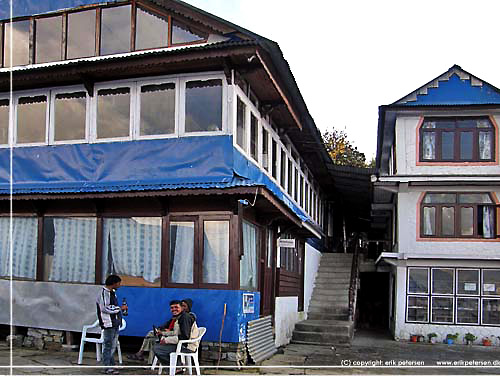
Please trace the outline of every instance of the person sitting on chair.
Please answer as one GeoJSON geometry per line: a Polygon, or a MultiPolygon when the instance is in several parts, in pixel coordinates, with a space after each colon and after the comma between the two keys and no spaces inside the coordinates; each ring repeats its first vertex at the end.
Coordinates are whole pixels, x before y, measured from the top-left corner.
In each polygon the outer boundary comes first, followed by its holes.
{"type": "Polygon", "coordinates": [[[190,298],[186,298],[186,299],[181,300],[181,307],[183,311],[189,313],[193,318],[195,322],[197,318],[197,317],[195,313],[190,310],[192,310],[193,302],[190,298]]]}
{"type": "MultiPolygon", "coordinates": [[[[179,340],[186,340],[198,337],[198,329],[194,315],[183,311],[181,307],[181,302],[177,301],[172,301],[170,304],[172,315],[176,318],[173,331],[173,335],[162,335],[160,342],[155,344],[153,348],[153,352],[157,357],[161,364],[165,365],[170,363],[170,354],[177,351],[176,350],[179,340]]],[[[192,353],[197,350],[199,343],[191,343],[182,346],[182,352],[188,353],[192,353]]]]}

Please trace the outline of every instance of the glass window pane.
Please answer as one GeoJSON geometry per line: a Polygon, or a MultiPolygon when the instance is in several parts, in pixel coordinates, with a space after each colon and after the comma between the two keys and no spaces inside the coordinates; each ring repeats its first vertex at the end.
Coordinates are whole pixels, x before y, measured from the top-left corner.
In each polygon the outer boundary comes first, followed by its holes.
{"type": "Polygon", "coordinates": [[[137,7],[136,22],[136,30],[135,49],[138,50],[162,47],[167,47],[168,31],[168,20],[158,15],[141,8],[137,7]]]}
{"type": "Polygon", "coordinates": [[[29,36],[30,22],[27,20],[23,21],[19,21],[5,24],[4,43],[4,66],[9,68],[10,64],[11,53],[12,51],[12,65],[15,66],[29,64],[29,36]],[[10,35],[12,31],[12,38],[13,42],[11,47],[10,40],[10,35]]]}
{"type": "Polygon", "coordinates": [[[423,235],[430,236],[436,235],[436,226],[435,228],[436,220],[436,208],[434,207],[424,207],[423,210],[423,235]]]}
{"type": "Polygon", "coordinates": [[[500,269],[483,269],[482,294],[484,295],[500,295],[500,269]]]}
{"type": "Polygon", "coordinates": [[[242,149],[246,151],[246,138],[247,140],[246,131],[246,105],[238,96],[237,101],[237,120],[236,139],[237,143],[242,149]]]}
{"type": "Polygon", "coordinates": [[[272,174],[273,178],[277,179],[278,159],[278,149],[276,141],[273,138],[271,141],[272,162],[272,174]]]}
{"type": "Polygon", "coordinates": [[[409,271],[409,280],[408,293],[417,293],[426,294],[429,292],[428,283],[428,269],[420,268],[409,268],[408,273],[409,271]]]}
{"type": "Polygon", "coordinates": [[[454,269],[432,269],[432,294],[453,294],[454,288],[454,269]]]}
{"type": "Polygon", "coordinates": [[[217,79],[202,81],[190,81],[186,83],[185,114],[185,132],[191,132],[216,131],[222,131],[222,80],[217,79]]]}
{"type": "Polygon", "coordinates": [[[291,196],[293,192],[293,171],[294,167],[293,167],[291,159],[288,159],[287,157],[287,174],[288,178],[287,187],[288,194],[291,196]]]}
{"type": "Polygon", "coordinates": [[[0,144],[7,144],[8,142],[9,128],[9,100],[7,99],[2,99],[4,100],[0,100],[0,144]]]}
{"type": "Polygon", "coordinates": [[[162,219],[159,217],[133,217],[129,218],[105,218],[103,222],[102,267],[102,276],[103,280],[110,274],[118,274],[122,279],[122,285],[135,285],[160,286],[161,254],[161,239],[162,219]]]}
{"type": "Polygon", "coordinates": [[[468,160],[472,159],[473,147],[473,133],[471,132],[460,132],[460,159],[463,160],[468,160]]]}
{"type": "Polygon", "coordinates": [[[130,88],[121,88],[117,89],[104,89],[98,90],[97,113],[97,138],[128,137],[130,132],[130,88]]]}
{"type": "Polygon", "coordinates": [[[463,194],[459,194],[458,197],[458,201],[459,203],[472,204],[476,203],[479,204],[492,204],[494,203],[488,193],[465,193],[463,194]]]}
{"type": "Polygon", "coordinates": [[[88,10],[84,12],[68,13],[67,39],[67,58],[69,59],[93,56],[95,55],[95,46],[96,10],[88,10]]]}
{"type": "Polygon", "coordinates": [[[436,123],[435,121],[425,120],[422,126],[422,128],[427,129],[435,129],[436,127],[436,123]]]}
{"type": "Polygon", "coordinates": [[[195,238],[194,237],[194,222],[182,222],[174,221],[170,223],[170,282],[175,283],[193,283],[194,247],[195,238]]]}
{"type": "Polygon", "coordinates": [[[95,283],[96,230],[97,226],[96,218],[45,218],[43,232],[43,271],[44,281],[78,282],[85,283],[95,283]]]}
{"type": "Polygon", "coordinates": [[[466,295],[479,295],[479,270],[462,270],[457,270],[457,294],[466,295]]]}
{"type": "Polygon", "coordinates": [[[454,299],[450,297],[451,298],[445,297],[432,297],[432,304],[431,302],[432,309],[431,320],[432,322],[447,323],[453,323],[453,318],[454,314],[453,309],[453,305],[454,299]]]}
{"type": "Polygon", "coordinates": [[[299,195],[299,203],[301,207],[304,207],[304,179],[302,175],[301,174],[299,181],[300,194],[299,195]]]}
{"type": "Polygon", "coordinates": [[[435,119],[436,126],[437,128],[442,129],[455,129],[456,127],[456,121],[453,119],[437,119],[436,121],[435,119]]]}
{"type": "Polygon", "coordinates": [[[258,121],[254,114],[252,113],[251,113],[250,134],[250,150],[252,158],[257,161],[258,159],[258,121]]]}
{"type": "Polygon", "coordinates": [[[46,111],[47,99],[45,95],[40,96],[19,98],[17,109],[17,143],[38,143],[45,142],[46,138],[46,111]]]}
{"type": "Polygon", "coordinates": [[[487,160],[492,159],[493,137],[493,133],[491,132],[479,132],[479,159],[483,160],[487,160]]]}
{"type": "Polygon", "coordinates": [[[298,175],[298,171],[295,167],[294,169],[294,199],[297,203],[298,201],[298,196],[300,187],[299,186],[298,175]]]}
{"type": "Polygon", "coordinates": [[[476,120],[476,127],[479,128],[493,128],[493,126],[489,118],[482,118],[476,120]]]}
{"type": "Polygon", "coordinates": [[[229,221],[204,221],[204,238],[203,261],[203,283],[227,284],[229,279],[229,221]]]}
{"type": "Polygon", "coordinates": [[[55,102],[54,109],[55,113],[54,120],[54,141],[79,140],[84,140],[86,137],[86,96],[85,92],[74,92],[76,93],[58,94],[55,97],[55,102]]]}
{"type": "Polygon", "coordinates": [[[102,55],[122,53],[130,51],[131,19],[131,6],[129,5],[115,7],[102,9],[101,18],[101,37],[100,54],[102,55]]]}
{"type": "Polygon", "coordinates": [[[423,159],[432,160],[436,158],[436,133],[434,132],[424,132],[423,135],[423,146],[422,144],[423,152],[423,159]]]}
{"type": "Polygon", "coordinates": [[[482,324],[487,325],[500,325],[500,299],[482,299],[482,324]]]}
{"type": "Polygon", "coordinates": [[[35,20],[36,39],[35,62],[40,63],[58,61],[62,59],[62,16],[56,16],[58,17],[41,18],[35,20]]]}
{"type": "Polygon", "coordinates": [[[245,289],[257,289],[258,285],[258,275],[257,258],[258,254],[257,252],[258,248],[257,246],[259,242],[257,227],[247,222],[243,222],[242,230],[243,244],[243,255],[240,260],[240,288],[245,289]]]}
{"type": "Polygon", "coordinates": [[[10,246],[11,242],[10,233],[10,217],[0,217],[0,277],[6,277],[10,276],[10,265],[12,262],[12,277],[19,278],[36,279],[38,231],[38,219],[35,217],[12,217],[12,228],[13,260],[10,259],[10,246]]]}
{"type": "Polygon", "coordinates": [[[464,129],[465,128],[476,128],[477,123],[478,119],[472,118],[460,118],[462,119],[457,119],[457,127],[460,128],[464,129]]]}
{"type": "Polygon", "coordinates": [[[455,224],[454,207],[443,207],[442,210],[441,217],[442,215],[441,222],[441,227],[442,235],[446,236],[450,236],[455,234],[455,224]]]}
{"type": "Polygon", "coordinates": [[[441,158],[444,160],[450,160],[454,159],[454,141],[455,133],[451,132],[442,132],[442,144],[441,148],[442,154],[441,158]]]}
{"type": "Polygon", "coordinates": [[[207,35],[199,31],[198,31],[191,27],[177,21],[172,21],[172,44],[184,44],[199,41],[206,39],[207,35]]]}
{"type": "Polygon", "coordinates": [[[456,201],[456,194],[436,193],[429,193],[425,195],[424,203],[437,203],[435,204],[444,203],[455,203],[456,201]]]}
{"type": "Polygon", "coordinates": [[[412,322],[428,322],[428,297],[408,296],[407,307],[407,321],[412,322]]]}
{"type": "Polygon", "coordinates": [[[287,187],[286,186],[286,168],[287,160],[285,151],[282,148],[281,152],[280,179],[280,183],[283,188],[287,187]]]}
{"type": "Polygon", "coordinates": [[[162,135],[175,133],[175,83],[166,83],[158,85],[147,85],[141,87],[140,102],[140,136],[151,135],[162,135]]]}
{"type": "Polygon", "coordinates": [[[460,209],[460,221],[461,235],[466,236],[472,236],[474,233],[474,209],[471,207],[463,207],[461,208],[460,209]]]}
{"type": "Polygon", "coordinates": [[[263,127],[262,128],[262,164],[265,170],[269,171],[269,143],[268,134],[267,130],[263,127]]]}
{"type": "Polygon", "coordinates": [[[479,298],[463,298],[457,297],[457,323],[474,324],[479,324],[479,298]]]}

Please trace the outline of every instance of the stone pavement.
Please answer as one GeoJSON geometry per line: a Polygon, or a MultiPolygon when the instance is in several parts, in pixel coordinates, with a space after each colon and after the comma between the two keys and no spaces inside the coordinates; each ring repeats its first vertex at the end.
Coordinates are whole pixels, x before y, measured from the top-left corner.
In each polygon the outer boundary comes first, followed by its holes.
{"type": "MultiPolygon", "coordinates": [[[[405,375],[422,374],[448,374],[452,375],[467,374],[500,374],[500,347],[473,346],[398,342],[394,341],[386,335],[362,332],[357,332],[351,347],[339,347],[302,345],[292,344],[287,346],[281,354],[277,354],[265,362],[259,367],[255,366],[243,369],[202,367],[203,374],[264,375],[280,374],[301,375],[355,375],[378,374],[401,374],[405,375]],[[466,366],[465,362],[490,362],[491,367],[466,366]],[[437,362],[453,362],[457,365],[464,364],[462,367],[445,367],[437,362]],[[405,365],[420,364],[425,367],[409,367],[405,365]]],[[[30,348],[15,347],[11,350],[5,342],[0,342],[0,375],[102,375],[102,369],[96,368],[95,352],[88,351],[84,354],[83,367],[76,365],[78,352],[61,352],[41,351],[30,348]],[[12,368],[10,368],[12,354],[12,368]]],[[[143,363],[124,360],[124,367],[119,370],[122,375],[147,375],[158,374],[143,363]]]]}

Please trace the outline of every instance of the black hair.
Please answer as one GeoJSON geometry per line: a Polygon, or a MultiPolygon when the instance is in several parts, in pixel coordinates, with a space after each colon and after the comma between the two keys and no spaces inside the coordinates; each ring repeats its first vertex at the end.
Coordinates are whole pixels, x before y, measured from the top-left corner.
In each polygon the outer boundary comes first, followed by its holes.
{"type": "Polygon", "coordinates": [[[186,304],[188,307],[188,311],[189,313],[192,309],[193,301],[191,299],[187,298],[181,301],[181,303],[186,303],[186,304]]]}
{"type": "Polygon", "coordinates": [[[110,286],[116,283],[121,282],[121,278],[117,275],[111,274],[113,275],[110,275],[106,278],[105,283],[106,286],[110,286]]]}
{"type": "Polygon", "coordinates": [[[176,304],[180,305],[181,303],[181,301],[177,300],[171,300],[169,304],[171,306],[176,304]]]}

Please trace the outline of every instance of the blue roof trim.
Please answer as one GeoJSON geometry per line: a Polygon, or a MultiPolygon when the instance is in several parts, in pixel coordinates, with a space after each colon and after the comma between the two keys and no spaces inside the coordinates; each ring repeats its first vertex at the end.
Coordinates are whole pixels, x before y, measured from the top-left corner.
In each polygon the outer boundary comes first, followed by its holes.
{"type": "Polygon", "coordinates": [[[457,74],[453,74],[448,81],[439,81],[439,86],[436,88],[429,88],[427,94],[418,94],[416,101],[411,101],[404,104],[404,106],[435,105],[460,105],[483,104],[500,104],[500,93],[492,86],[483,82],[482,86],[473,86],[470,79],[461,80],[457,74]]]}

